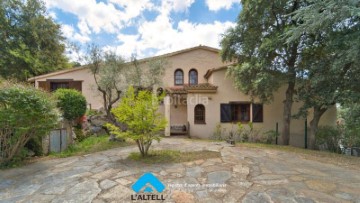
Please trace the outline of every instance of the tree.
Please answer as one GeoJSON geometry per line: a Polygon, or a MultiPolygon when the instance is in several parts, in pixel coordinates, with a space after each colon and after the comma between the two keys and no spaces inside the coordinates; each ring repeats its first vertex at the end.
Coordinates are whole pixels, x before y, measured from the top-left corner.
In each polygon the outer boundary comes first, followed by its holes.
{"type": "Polygon", "coordinates": [[[243,8],[238,18],[237,24],[235,28],[230,28],[225,34],[221,42],[222,50],[221,54],[223,61],[235,61],[237,65],[228,69],[228,74],[235,79],[235,86],[245,93],[259,98],[264,102],[271,102],[274,93],[280,86],[286,86],[283,115],[283,119],[282,140],[283,144],[288,145],[290,137],[290,126],[292,115],[291,109],[296,88],[297,73],[302,69],[301,58],[301,45],[300,40],[295,40],[290,43],[286,43],[286,39],[281,35],[292,27],[297,26],[298,22],[293,19],[293,12],[304,6],[306,1],[296,0],[278,0],[274,1],[254,0],[242,0],[243,8]]]}
{"type": "Polygon", "coordinates": [[[120,100],[122,94],[127,82],[127,78],[125,76],[126,72],[125,63],[124,59],[113,52],[103,52],[99,47],[95,45],[91,45],[89,48],[88,60],[89,62],[89,67],[93,75],[98,90],[102,96],[103,100],[103,106],[106,113],[107,117],[111,122],[115,122],[115,121],[112,115],[111,110],[116,102],[120,100]]]}
{"type": "Polygon", "coordinates": [[[114,108],[112,112],[117,120],[118,121],[125,124],[127,127],[127,131],[123,133],[121,129],[116,126],[111,124],[107,124],[107,126],[113,134],[130,138],[136,142],[140,152],[142,156],[148,156],[148,151],[154,139],[155,140],[160,141],[159,131],[164,130],[167,122],[161,113],[158,112],[160,102],[163,98],[163,96],[158,97],[150,91],[146,90],[141,90],[136,94],[134,88],[130,86],[125,95],[122,99],[118,107],[114,108]]]}
{"type": "Polygon", "coordinates": [[[64,38],[61,33],[60,26],[54,22],[51,18],[47,16],[44,4],[41,0],[0,0],[0,60],[0,75],[6,78],[15,78],[19,80],[25,80],[30,77],[50,72],[56,70],[67,68],[67,59],[64,55],[64,38]]]}
{"type": "Polygon", "coordinates": [[[48,134],[57,124],[59,116],[59,113],[56,108],[56,104],[49,94],[30,86],[8,83],[0,84],[0,164],[6,163],[12,160],[14,156],[18,155],[21,150],[28,141],[32,138],[42,137],[48,134]]]}
{"type": "Polygon", "coordinates": [[[302,109],[306,114],[308,108],[312,108],[314,113],[310,125],[310,138],[309,142],[310,148],[315,148],[315,136],[321,116],[331,107],[338,103],[342,104],[351,103],[360,99],[360,89],[357,84],[360,84],[360,18],[360,3],[357,1],[346,1],[324,0],[322,1],[309,1],[309,5],[300,9],[294,13],[294,19],[302,23],[287,32],[285,36],[288,42],[292,43],[299,38],[304,38],[308,40],[302,42],[304,49],[302,57],[306,68],[299,86],[299,90],[298,99],[304,102],[302,109]]]}
{"type": "Polygon", "coordinates": [[[144,62],[146,66],[141,66],[136,57],[132,57],[131,62],[126,63],[122,57],[111,51],[105,52],[95,45],[90,45],[88,53],[88,59],[89,66],[95,80],[97,87],[97,89],[101,94],[103,98],[103,104],[108,118],[111,122],[116,123],[110,109],[121,99],[122,93],[126,91],[129,86],[133,86],[139,89],[152,89],[162,83],[162,77],[165,71],[165,67],[167,63],[164,59],[155,60],[144,62]]]}

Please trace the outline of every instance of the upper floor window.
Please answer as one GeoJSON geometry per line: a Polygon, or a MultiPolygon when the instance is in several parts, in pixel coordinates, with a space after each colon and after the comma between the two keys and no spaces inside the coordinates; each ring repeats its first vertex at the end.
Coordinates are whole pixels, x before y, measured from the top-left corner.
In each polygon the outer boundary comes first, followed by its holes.
{"type": "Polygon", "coordinates": [[[199,104],[195,106],[194,111],[194,123],[197,124],[205,124],[205,106],[201,104],[199,104]]]}
{"type": "Polygon", "coordinates": [[[197,70],[193,69],[189,71],[189,83],[190,85],[194,85],[198,84],[198,74],[197,70]]]}
{"type": "Polygon", "coordinates": [[[174,77],[175,85],[183,85],[184,83],[184,74],[182,70],[181,69],[177,69],[174,74],[174,77]]]}

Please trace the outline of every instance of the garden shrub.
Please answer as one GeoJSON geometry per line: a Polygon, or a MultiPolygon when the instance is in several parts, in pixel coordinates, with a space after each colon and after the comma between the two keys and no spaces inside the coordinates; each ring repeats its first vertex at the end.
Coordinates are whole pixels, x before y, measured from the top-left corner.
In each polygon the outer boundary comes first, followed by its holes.
{"type": "Polygon", "coordinates": [[[316,134],[316,144],[317,146],[322,145],[326,145],[327,149],[332,152],[336,152],[338,153],[341,151],[339,147],[339,142],[341,139],[342,135],[341,130],[339,127],[327,126],[320,126],[316,134]]]}
{"type": "Polygon", "coordinates": [[[88,136],[89,138],[88,134],[84,133],[83,128],[82,130],[81,125],[78,125],[73,128],[73,129],[75,133],[76,137],[76,141],[80,142],[87,138],[88,136]]]}
{"type": "Polygon", "coordinates": [[[59,89],[54,92],[54,97],[58,100],[57,105],[62,112],[63,118],[64,118],[69,121],[73,121],[84,115],[86,113],[86,109],[87,103],[85,97],[79,91],[71,89],[59,89]]]}
{"type": "Polygon", "coordinates": [[[220,141],[223,140],[224,140],[224,139],[222,135],[223,131],[222,133],[222,127],[220,123],[218,123],[215,127],[213,134],[211,138],[211,139],[220,141]]]}
{"type": "Polygon", "coordinates": [[[149,148],[154,140],[160,141],[160,132],[164,130],[167,122],[161,113],[158,112],[160,102],[163,98],[163,96],[158,97],[151,92],[146,90],[135,93],[134,88],[130,86],[120,103],[117,107],[112,109],[112,112],[119,123],[122,123],[127,126],[127,131],[123,132],[119,127],[108,123],[106,126],[112,134],[122,136],[134,140],[137,144],[140,152],[142,156],[147,156],[149,148]]]}
{"type": "Polygon", "coordinates": [[[0,85],[0,164],[5,164],[11,161],[16,155],[20,155],[25,144],[32,138],[42,137],[46,135],[57,125],[59,114],[56,107],[56,103],[48,93],[38,90],[33,87],[25,85],[7,82],[0,85]]]}
{"type": "Polygon", "coordinates": [[[352,147],[357,146],[355,147],[360,147],[360,104],[358,103],[351,103],[353,104],[348,104],[342,109],[340,114],[341,116],[345,121],[344,126],[343,124],[344,132],[344,144],[348,147],[352,147]]]}
{"type": "Polygon", "coordinates": [[[270,131],[265,132],[264,137],[266,145],[267,144],[273,144],[276,139],[276,137],[279,137],[279,133],[274,130],[270,130],[270,131]]]}

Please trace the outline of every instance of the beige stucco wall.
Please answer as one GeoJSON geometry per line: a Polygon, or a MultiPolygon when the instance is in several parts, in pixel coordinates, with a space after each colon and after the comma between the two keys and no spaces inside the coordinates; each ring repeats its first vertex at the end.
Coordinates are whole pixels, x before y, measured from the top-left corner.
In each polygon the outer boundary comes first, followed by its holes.
{"type": "MultiPolygon", "coordinates": [[[[233,86],[233,82],[230,78],[225,78],[225,69],[214,72],[211,77],[207,80],[203,77],[208,70],[214,68],[224,66],[218,53],[200,48],[167,57],[167,64],[164,77],[162,87],[170,87],[174,86],[174,73],[176,69],[182,69],[184,73],[184,83],[188,84],[188,72],[193,68],[198,71],[198,83],[204,83],[208,82],[219,87],[217,93],[209,94],[187,94],[187,103],[177,103],[177,108],[173,102],[169,105],[170,123],[172,125],[184,124],[189,120],[190,126],[190,135],[194,137],[205,138],[209,138],[213,133],[215,127],[220,121],[220,103],[227,103],[231,101],[250,101],[250,98],[237,90],[233,86]],[[206,108],[206,124],[194,124],[194,109],[195,105],[200,103],[204,104],[206,108]]],[[[38,81],[46,81],[46,79],[70,79],[83,81],[82,86],[82,92],[86,98],[88,103],[95,109],[102,107],[102,99],[96,88],[95,82],[92,75],[88,69],[78,69],[80,70],[47,77],[36,80],[35,85],[38,86],[38,81]]],[[[283,124],[282,118],[284,94],[285,87],[274,94],[274,101],[270,104],[264,105],[264,122],[260,123],[254,123],[254,127],[263,132],[274,130],[277,122],[279,123],[279,130],[280,132],[283,124]]],[[[304,144],[304,120],[293,119],[291,125],[291,135],[290,144],[302,147],[304,144]]],[[[325,113],[320,121],[320,125],[334,125],[336,121],[336,109],[335,107],[325,113]]],[[[166,104],[162,104],[159,111],[167,115],[165,105],[166,104]]],[[[302,105],[294,102],[293,109],[294,113],[302,105]]],[[[223,123],[222,126],[230,130],[233,125],[229,123],[223,123]]],[[[141,62],[140,65],[145,71],[148,66],[147,62],[141,62]]],[[[311,119],[311,113],[308,120],[311,119]]]]}
{"type": "Polygon", "coordinates": [[[224,65],[222,63],[218,53],[202,49],[196,49],[189,52],[184,53],[169,57],[167,60],[169,65],[166,69],[165,74],[163,80],[163,86],[168,87],[174,86],[174,72],[178,69],[182,69],[184,73],[184,84],[188,84],[189,79],[188,74],[191,69],[196,69],[198,72],[198,83],[206,83],[204,76],[208,69],[219,67],[224,65]]]}
{"type": "Polygon", "coordinates": [[[37,79],[35,82],[35,86],[38,87],[38,82],[41,81],[45,81],[48,79],[72,79],[78,81],[83,81],[82,84],[82,93],[85,97],[87,101],[88,104],[91,105],[92,110],[93,109],[98,109],[102,107],[103,105],[102,98],[99,92],[97,91],[95,81],[89,69],[79,69],[78,71],[74,71],[57,75],[51,76],[44,78],[37,79]]]}
{"type": "MultiPolygon", "coordinates": [[[[251,100],[249,96],[247,96],[234,88],[233,81],[229,78],[225,78],[225,74],[226,70],[222,70],[214,72],[210,79],[214,85],[218,86],[218,91],[214,94],[188,94],[188,120],[190,124],[190,135],[194,137],[207,138],[213,134],[215,127],[220,121],[220,103],[228,103],[231,101],[239,101],[250,102],[251,100]],[[194,124],[194,106],[199,103],[204,104],[206,109],[206,124],[194,124]],[[197,102],[190,102],[190,100],[195,101],[197,102]]],[[[279,133],[283,125],[283,104],[285,87],[279,89],[274,95],[274,99],[272,103],[263,106],[263,123],[254,123],[254,127],[261,132],[266,132],[270,130],[275,130],[277,121],[279,124],[279,133]]],[[[293,119],[291,123],[291,133],[290,144],[295,146],[304,147],[304,119],[293,119]]],[[[336,121],[336,107],[327,111],[323,116],[320,123],[322,125],[335,125],[336,121]]],[[[221,123],[222,127],[227,129],[227,131],[231,130],[233,124],[229,123],[221,123]]],[[[292,111],[296,112],[302,104],[294,102],[292,111]]],[[[307,120],[310,120],[312,116],[311,112],[307,120]]]]}
{"type": "MultiPolygon", "coordinates": [[[[180,53],[166,58],[167,64],[165,68],[165,73],[162,81],[163,81],[162,87],[169,87],[174,86],[174,73],[176,69],[182,69],[184,73],[184,83],[187,84],[188,82],[188,72],[192,69],[196,69],[198,72],[198,82],[203,83],[207,81],[203,77],[207,70],[213,68],[218,67],[223,65],[219,56],[216,52],[200,48],[198,49],[194,49],[187,52],[180,53]]],[[[46,77],[39,77],[40,79],[35,79],[35,86],[38,87],[38,81],[45,81],[48,79],[70,79],[83,81],[82,86],[82,92],[93,109],[100,109],[103,105],[102,98],[99,92],[97,91],[95,82],[92,73],[87,69],[79,69],[78,71],[74,71],[46,77]]],[[[181,106],[176,110],[173,105],[172,109],[174,112],[172,115],[172,119],[174,119],[174,124],[178,123],[186,123],[186,106],[181,106]]],[[[140,68],[146,71],[148,66],[148,62],[140,62],[140,68]]]]}

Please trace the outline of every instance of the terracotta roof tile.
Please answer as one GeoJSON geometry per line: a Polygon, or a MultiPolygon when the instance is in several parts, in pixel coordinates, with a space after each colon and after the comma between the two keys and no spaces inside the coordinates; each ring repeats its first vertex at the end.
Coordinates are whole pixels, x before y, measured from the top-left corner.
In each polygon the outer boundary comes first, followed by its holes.
{"type": "Polygon", "coordinates": [[[175,94],[173,93],[180,94],[185,94],[191,92],[196,92],[207,91],[216,92],[218,87],[213,85],[209,83],[201,83],[199,84],[193,85],[185,84],[182,86],[178,86],[168,87],[167,90],[170,93],[175,94]]]}
{"type": "Polygon", "coordinates": [[[187,90],[215,90],[219,87],[213,85],[209,83],[198,83],[200,84],[192,85],[184,85],[184,88],[187,90]]]}

